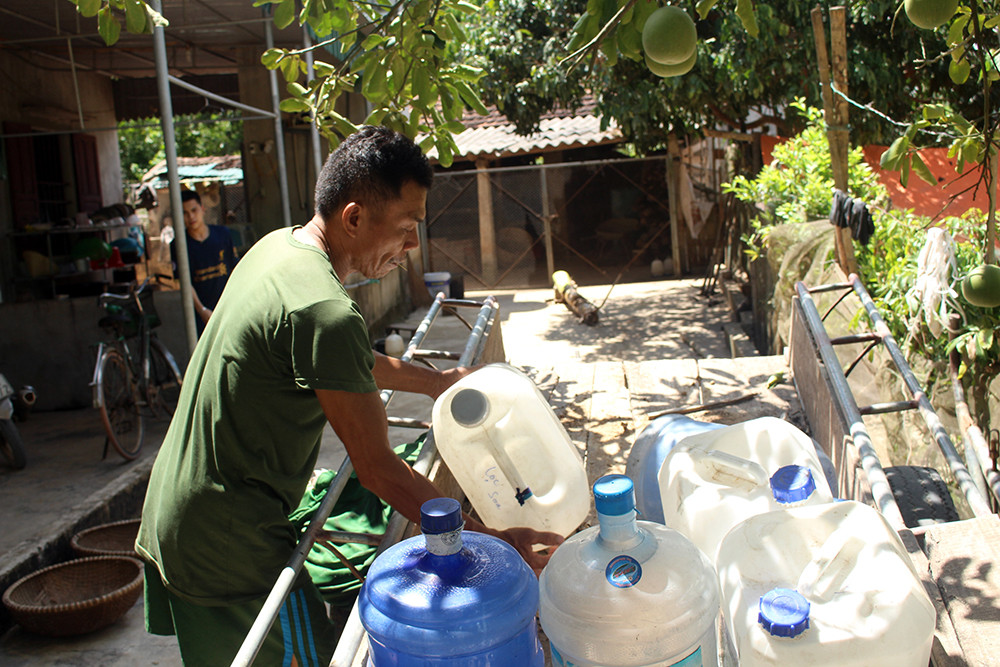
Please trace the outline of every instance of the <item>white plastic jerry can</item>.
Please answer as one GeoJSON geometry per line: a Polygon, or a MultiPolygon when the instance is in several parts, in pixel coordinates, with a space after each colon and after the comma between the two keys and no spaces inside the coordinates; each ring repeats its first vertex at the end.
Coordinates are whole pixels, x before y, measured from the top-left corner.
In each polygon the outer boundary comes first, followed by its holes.
{"type": "Polygon", "coordinates": [[[484,523],[495,530],[523,526],[568,536],[581,524],[589,512],[590,492],[582,457],[556,415],[532,380],[510,365],[498,363],[485,366],[455,383],[436,400],[433,410],[433,433],[440,454],[484,523]]]}
{"type": "Polygon", "coordinates": [[[732,529],[720,545],[717,561],[725,620],[742,667],[793,665],[852,667],[873,666],[924,667],[928,664],[936,619],[935,610],[899,537],[876,509],[851,501],[773,511],[752,517],[732,529]]]}
{"type": "Polygon", "coordinates": [[[731,528],[750,516],[790,506],[833,502],[834,498],[812,439],[790,423],[770,416],[714,430],[707,430],[682,438],[664,458],[658,476],[664,523],[688,537],[714,562],[719,544],[731,528]]]}

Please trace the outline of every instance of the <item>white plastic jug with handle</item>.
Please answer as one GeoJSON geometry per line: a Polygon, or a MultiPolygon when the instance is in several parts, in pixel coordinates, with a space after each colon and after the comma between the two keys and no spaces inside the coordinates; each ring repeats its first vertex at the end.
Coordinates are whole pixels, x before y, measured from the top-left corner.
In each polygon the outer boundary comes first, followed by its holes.
{"type": "Polygon", "coordinates": [[[499,363],[485,366],[456,382],[435,401],[432,415],[434,436],[440,454],[483,522],[491,528],[500,529],[522,526],[569,535],[583,522],[590,508],[590,493],[582,457],[552,409],[531,379],[510,365],[499,363]]]}
{"type": "Polygon", "coordinates": [[[751,517],[731,530],[722,542],[717,559],[725,620],[742,667],[797,665],[851,667],[891,665],[901,667],[927,667],[936,620],[935,610],[899,537],[877,510],[853,500],[770,512],[751,517]]]}
{"type": "Polygon", "coordinates": [[[685,437],[666,455],[658,475],[659,488],[665,525],[679,531],[691,540],[714,562],[719,544],[732,527],[750,516],[789,506],[832,502],[833,497],[812,439],[790,423],[771,417],[765,417],[714,430],[708,430],[685,437]]]}

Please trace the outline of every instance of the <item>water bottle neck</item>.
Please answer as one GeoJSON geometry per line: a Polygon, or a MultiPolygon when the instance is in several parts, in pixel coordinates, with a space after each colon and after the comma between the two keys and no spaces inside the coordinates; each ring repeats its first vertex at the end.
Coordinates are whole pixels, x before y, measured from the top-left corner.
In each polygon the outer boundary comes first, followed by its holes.
{"type": "Polygon", "coordinates": [[[462,550],[463,545],[461,533],[464,527],[464,523],[460,527],[453,531],[435,534],[424,534],[427,552],[436,556],[449,556],[458,553],[462,550]]]}
{"type": "Polygon", "coordinates": [[[636,512],[633,510],[621,515],[611,515],[597,514],[600,526],[599,531],[599,536],[602,541],[619,549],[627,549],[641,541],[641,535],[638,528],[636,512]]]}

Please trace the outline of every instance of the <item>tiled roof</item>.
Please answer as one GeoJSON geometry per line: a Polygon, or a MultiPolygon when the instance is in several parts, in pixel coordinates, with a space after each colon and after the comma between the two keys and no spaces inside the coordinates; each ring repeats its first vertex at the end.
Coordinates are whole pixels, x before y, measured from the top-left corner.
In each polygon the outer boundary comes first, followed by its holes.
{"type": "MultiPolygon", "coordinates": [[[[459,149],[456,160],[484,157],[492,158],[541,153],[558,150],[621,142],[622,135],[612,121],[606,129],[601,130],[601,119],[593,113],[593,103],[589,103],[574,111],[555,111],[542,117],[538,131],[528,137],[516,134],[514,125],[492,107],[488,115],[482,116],[467,113],[462,122],[466,127],[465,131],[453,136],[459,149]]],[[[436,152],[433,148],[428,154],[431,159],[436,159],[436,152]]]]}

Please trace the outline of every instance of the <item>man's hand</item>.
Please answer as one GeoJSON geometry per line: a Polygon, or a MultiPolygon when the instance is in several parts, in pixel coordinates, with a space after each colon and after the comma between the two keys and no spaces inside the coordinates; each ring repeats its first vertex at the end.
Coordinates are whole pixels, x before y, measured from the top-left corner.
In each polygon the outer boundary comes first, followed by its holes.
{"type": "Polygon", "coordinates": [[[507,542],[517,550],[537,576],[545,566],[555,549],[546,549],[542,551],[535,551],[533,547],[538,543],[552,547],[556,547],[564,541],[563,537],[556,533],[539,531],[525,527],[517,527],[497,532],[497,536],[507,542]]]}
{"type": "Polygon", "coordinates": [[[451,386],[462,378],[468,375],[482,366],[476,366],[474,367],[458,367],[441,371],[432,391],[427,394],[435,400],[451,386]]]}

